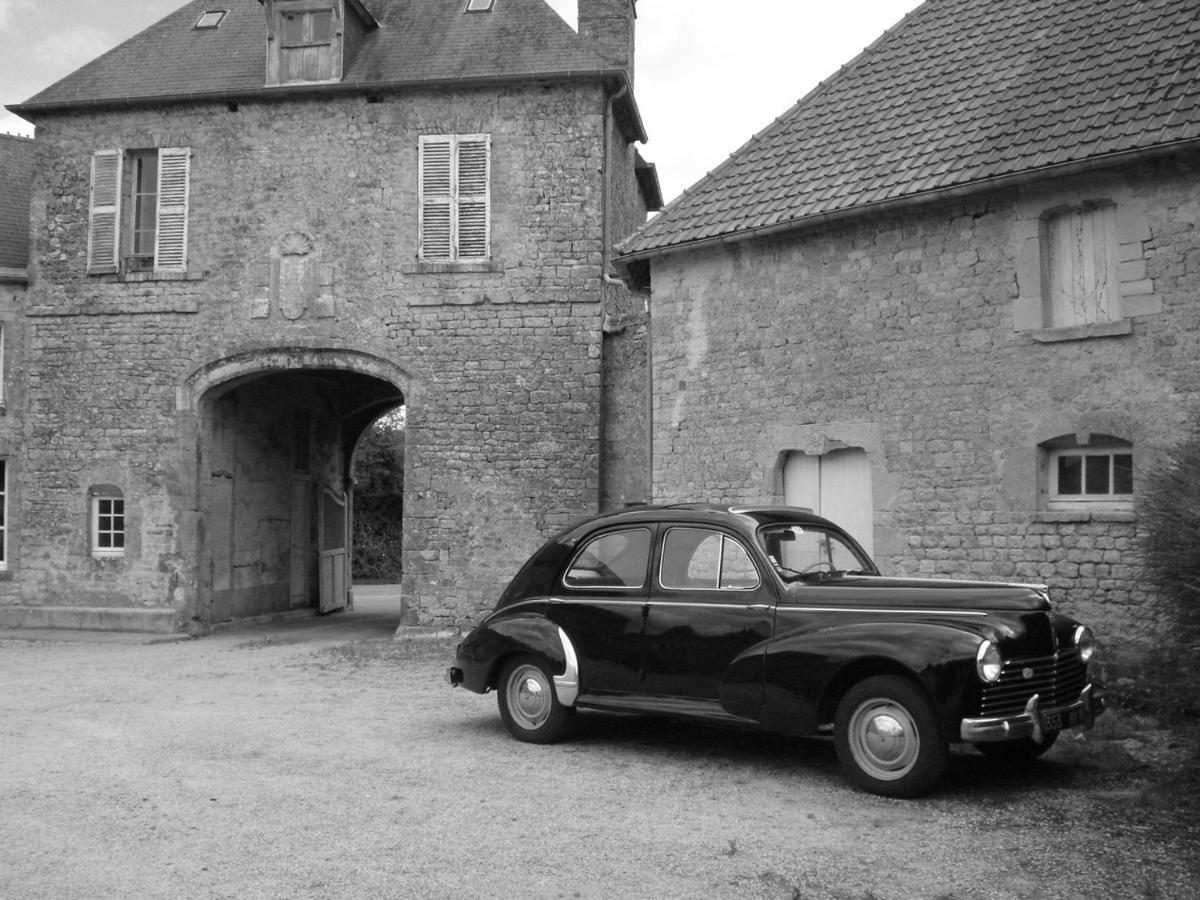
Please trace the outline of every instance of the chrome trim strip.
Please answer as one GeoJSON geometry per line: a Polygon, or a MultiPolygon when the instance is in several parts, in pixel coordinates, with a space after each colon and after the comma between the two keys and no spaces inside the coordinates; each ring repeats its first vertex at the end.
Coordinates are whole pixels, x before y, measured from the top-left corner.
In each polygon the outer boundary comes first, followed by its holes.
{"type": "Polygon", "coordinates": [[[934,615],[958,617],[966,616],[987,617],[988,613],[984,611],[907,608],[836,607],[814,606],[794,606],[789,604],[781,603],[776,606],[777,611],[859,613],[905,615],[934,615]]]}
{"type": "MultiPolygon", "coordinates": [[[[554,605],[621,606],[642,606],[651,605],[684,607],[689,606],[705,609],[734,608],[741,609],[748,608],[746,603],[724,603],[682,602],[658,598],[643,597],[637,600],[626,600],[615,598],[565,598],[556,596],[545,598],[525,600],[503,608],[502,613],[526,605],[550,604],[554,605]]],[[[988,613],[983,611],[910,608],[836,607],[814,606],[796,606],[779,602],[774,608],[779,612],[791,611],[811,613],[815,612],[905,615],[924,615],[958,617],[970,616],[977,617],[987,617],[988,613]]]]}
{"type": "Polygon", "coordinates": [[[574,706],[579,690],[578,663],[576,652],[571,642],[563,629],[559,627],[558,634],[562,645],[565,662],[565,670],[563,674],[553,677],[555,692],[560,703],[566,707],[574,706]]]}

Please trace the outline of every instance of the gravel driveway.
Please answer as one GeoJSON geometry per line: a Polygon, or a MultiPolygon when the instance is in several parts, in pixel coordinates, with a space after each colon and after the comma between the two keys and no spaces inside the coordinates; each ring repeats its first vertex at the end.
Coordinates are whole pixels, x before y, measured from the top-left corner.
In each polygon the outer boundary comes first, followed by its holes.
{"type": "Polygon", "coordinates": [[[0,635],[0,897],[7,898],[597,898],[1195,898],[1200,880],[1200,829],[1195,742],[1114,711],[1083,739],[1063,741],[1034,769],[1014,772],[971,752],[957,754],[938,793],[919,801],[894,801],[857,792],[839,775],[831,746],[615,716],[583,715],[573,741],[548,747],[519,744],[504,732],[492,698],[449,689],[441,679],[453,642],[424,636],[392,640],[393,618],[361,599],[355,611],[322,619],[241,628],[194,640],[151,642],[146,638],[0,635]]]}

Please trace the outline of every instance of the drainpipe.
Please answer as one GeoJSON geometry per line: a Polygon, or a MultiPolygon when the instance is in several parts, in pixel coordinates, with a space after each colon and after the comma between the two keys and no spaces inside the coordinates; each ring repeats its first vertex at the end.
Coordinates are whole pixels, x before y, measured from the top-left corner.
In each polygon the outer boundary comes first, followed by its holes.
{"type": "MultiPolygon", "coordinates": [[[[610,269],[610,203],[612,183],[612,175],[610,153],[612,141],[614,115],[613,111],[615,104],[629,92],[629,85],[627,81],[621,85],[620,89],[606,100],[604,110],[603,186],[602,209],[602,284],[628,289],[624,281],[613,276],[610,269]]],[[[648,297],[643,300],[646,326],[646,373],[645,396],[646,449],[646,503],[651,503],[653,475],[653,368],[650,302],[648,297]]]]}

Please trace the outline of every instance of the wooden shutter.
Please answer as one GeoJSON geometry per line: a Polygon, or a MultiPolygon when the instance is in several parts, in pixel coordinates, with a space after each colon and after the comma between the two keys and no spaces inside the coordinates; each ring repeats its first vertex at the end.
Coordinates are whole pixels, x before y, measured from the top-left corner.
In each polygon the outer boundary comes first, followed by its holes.
{"type": "Polygon", "coordinates": [[[448,136],[421,136],[420,141],[419,178],[420,186],[419,256],[426,260],[448,260],[452,258],[452,160],[452,138],[448,136]]]}
{"type": "Polygon", "coordinates": [[[459,137],[457,152],[457,256],[461,259],[484,259],[488,258],[490,229],[489,224],[490,140],[488,135],[473,135],[459,137]]]}
{"type": "Polygon", "coordinates": [[[91,168],[91,192],[90,197],[87,266],[88,273],[116,272],[118,268],[121,187],[123,162],[122,150],[99,150],[93,154],[91,168]]]}
{"type": "Polygon", "coordinates": [[[1050,298],[1051,327],[1066,327],[1113,321],[1120,318],[1118,257],[1114,206],[1101,206],[1067,211],[1048,220],[1046,224],[1046,240],[1048,256],[1046,289],[1050,298]]]}
{"type": "Polygon", "coordinates": [[[187,262],[188,202],[190,167],[190,148],[163,148],[159,150],[158,168],[157,229],[155,251],[155,271],[185,272],[187,262]]]}

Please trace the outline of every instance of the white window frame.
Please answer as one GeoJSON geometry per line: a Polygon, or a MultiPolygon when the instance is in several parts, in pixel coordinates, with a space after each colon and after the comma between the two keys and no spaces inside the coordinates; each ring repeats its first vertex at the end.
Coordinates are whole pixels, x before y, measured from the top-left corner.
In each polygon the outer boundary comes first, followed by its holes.
{"type": "Polygon", "coordinates": [[[1077,446],[1053,449],[1049,452],[1047,477],[1048,499],[1052,508],[1067,508],[1082,505],[1103,504],[1125,508],[1132,507],[1134,492],[1117,493],[1112,490],[1115,480],[1115,456],[1129,456],[1131,469],[1133,464],[1133,448],[1129,446],[1109,446],[1085,447],[1077,446]],[[1064,457],[1081,457],[1080,493],[1061,493],[1059,483],[1060,460],[1064,457]],[[1106,493],[1087,493],[1087,458],[1108,457],[1107,481],[1109,489],[1106,493]]]}
{"type": "Polygon", "coordinates": [[[419,139],[419,259],[431,263],[484,262],[490,260],[490,226],[491,134],[463,134],[459,135],[421,135],[419,139]]]}
{"type": "Polygon", "coordinates": [[[187,271],[191,150],[185,146],[137,149],[107,149],[95,151],[92,157],[87,262],[89,274],[119,273],[130,269],[141,270],[133,261],[131,243],[133,206],[131,192],[134,188],[126,170],[134,158],[154,154],[157,160],[155,244],[152,267],[155,274],[181,274],[187,271]]]}
{"type": "Polygon", "coordinates": [[[124,496],[115,493],[105,492],[91,496],[90,515],[91,555],[96,558],[119,558],[125,556],[128,539],[128,522],[124,496]],[[120,528],[104,520],[119,518],[120,528]],[[106,509],[105,504],[119,504],[119,510],[111,507],[106,509]]]}

